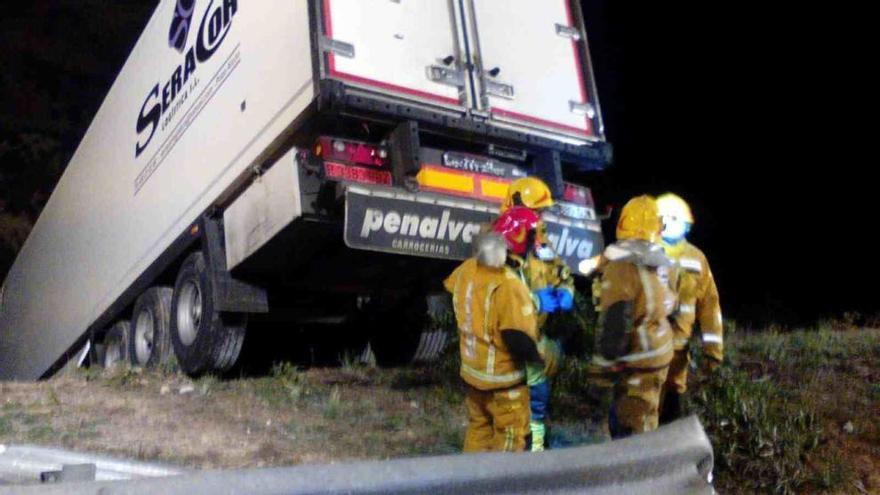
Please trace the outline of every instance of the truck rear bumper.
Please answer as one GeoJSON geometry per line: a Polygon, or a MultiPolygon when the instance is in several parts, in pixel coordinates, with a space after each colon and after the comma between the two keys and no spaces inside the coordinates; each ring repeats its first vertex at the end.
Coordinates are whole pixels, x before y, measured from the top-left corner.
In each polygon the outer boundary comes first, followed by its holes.
{"type": "MultiPolygon", "coordinates": [[[[470,257],[472,242],[483,226],[491,223],[498,216],[498,206],[483,202],[423,192],[411,193],[401,189],[376,186],[352,185],[346,189],[344,240],[349,248],[442,259],[459,260],[470,257]]],[[[543,219],[547,227],[548,239],[556,251],[574,271],[581,261],[597,256],[604,247],[599,222],[571,220],[546,212],[543,219]]]]}

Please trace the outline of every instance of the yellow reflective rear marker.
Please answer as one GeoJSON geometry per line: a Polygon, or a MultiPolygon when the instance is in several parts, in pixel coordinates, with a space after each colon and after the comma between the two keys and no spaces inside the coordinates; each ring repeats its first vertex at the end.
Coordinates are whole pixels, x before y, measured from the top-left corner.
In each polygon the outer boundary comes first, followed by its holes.
{"type": "Polygon", "coordinates": [[[505,199],[509,185],[507,183],[488,179],[481,178],[480,181],[481,192],[484,197],[488,197],[501,199],[505,199]]]}
{"type": "Polygon", "coordinates": [[[475,193],[474,181],[473,177],[438,170],[434,168],[423,167],[421,171],[417,174],[417,181],[422,187],[453,191],[464,193],[475,193]]]}

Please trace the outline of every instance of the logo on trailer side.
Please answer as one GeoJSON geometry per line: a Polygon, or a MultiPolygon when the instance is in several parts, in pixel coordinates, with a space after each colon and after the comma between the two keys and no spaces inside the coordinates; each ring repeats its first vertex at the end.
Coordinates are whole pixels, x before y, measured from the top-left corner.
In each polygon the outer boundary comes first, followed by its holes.
{"type": "Polygon", "coordinates": [[[178,0],[175,7],[169,32],[169,47],[183,54],[183,59],[164,81],[155,84],[146,95],[136,121],[136,130],[135,157],[138,158],[150,145],[157,130],[166,126],[186,99],[196,80],[195,76],[200,66],[210,60],[222,44],[230,30],[233,18],[238,11],[237,0],[211,0],[201,20],[194,43],[186,51],[186,46],[195,8],[196,0],[178,0]],[[164,115],[166,122],[161,121],[164,115]]]}
{"type": "Polygon", "coordinates": [[[195,0],[178,0],[174,13],[169,33],[169,46],[181,53],[184,53],[189,32],[191,22],[195,7],[195,0]]]}

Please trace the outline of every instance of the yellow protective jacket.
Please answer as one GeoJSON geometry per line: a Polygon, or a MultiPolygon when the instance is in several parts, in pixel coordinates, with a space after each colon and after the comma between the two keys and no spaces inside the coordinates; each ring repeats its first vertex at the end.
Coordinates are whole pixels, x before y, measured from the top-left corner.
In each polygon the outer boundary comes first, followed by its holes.
{"type": "Polygon", "coordinates": [[[537,325],[535,308],[528,287],[510,267],[505,266],[494,268],[480,265],[475,258],[470,258],[457,267],[444,283],[445,289],[452,294],[460,341],[461,364],[460,373],[465,382],[480,390],[491,390],[507,388],[525,382],[525,369],[516,363],[504,344],[501,335],[501,330],[516,330],[524,332],[537,342],[537,325]]]}
{"type": "Polygon", "coordinates": [[[539,290],[549,286],[550,287],[566,289],[573,291],[574,287],[574,281],[570,270],[563,260],[558,257],[553,258],[549,260],[543,260],[531,253],[524,267],[524,270],[529,287],[533,290],[539,290]]]}
{"type": "MultiPolygon", "coordinates": [[[[531,253],[522,268],[522,273],[526,283],[532,292],[540,290],[548,287],[567,290],[574,295],[574,281],[570,270],[563,260],[558,257],[553,258],[549,260],[543,260],[531,253]]],[[[548,318],[548,313],[539,313],[537,317],[539,330],[544,326],[548,318]]],[[[534,300],[536,308],[540,306],[539,302],[534,300]]]]}
{"type": "Polygon", "coordinates": [[[657,369],[668,365],[673,356],[672,333],[667,317],[673,305],[672,295],[668,288],[667,281],[669,260],[652,245],[648,257],[628,252],[637,242],[612,244],[606,252],[601,274],[601,287],[599,293],[599,308],[601,316],[597,352],[593,359],[593,364],[601,368],[621,366],[636,369],[657,369]]]}
{"type": "Polygon", "coordinates": [[[666,246],[666,252],[674,262],[669,278],[670,287],[677,296],[677,305],[670,318],[674,333],[674,345],[676,350],[683,350],[687,345],[691,337],[694,323],[699,322],[705,354],[718,361],[723,360],[723,321],[717,288],[706,257],[699,249],[686,241],[674,246],[666,246]]]}

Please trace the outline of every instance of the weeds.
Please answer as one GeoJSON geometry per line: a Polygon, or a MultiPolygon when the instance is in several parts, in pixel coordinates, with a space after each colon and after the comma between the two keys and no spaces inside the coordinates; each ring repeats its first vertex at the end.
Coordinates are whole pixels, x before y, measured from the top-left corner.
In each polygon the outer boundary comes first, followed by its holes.
{"type": "Polygon", "coordinates": [[[361,358],[360,353],[354,352],[347,349],[341,354],[339,358],[340,366],[343,371],[350,372],[357,372],[361,367],[361,358]]]}
{"type": "Polygon", "coordinates": [[[334,386],[331,391],[324,405],[323,415],[325,419],[334,420],[338,418],[340,410],[341,396],[341,392],[339,386],[334,386]]]}
{"type": "Polygon", "coordinates": [[[97,366],[89,366],[87,367],[76,368],[76,372],[81,378],[87,382],[93,382],[99,380],[103,375],[105,371],[104,368],[97,366]]]}
{"type": "Polygon", "coordinates": [[[38,443],[44,443],[55,438],[57,434],[51,425],[51,414],[42,412],[34,412],[31,406],[11,405],[6,403],[0,416],[0,436],[12,437],[18,441],[38,443]]]}
{"type": "Polygon", "coordinates": [[[846,484],[853,479],[854,475],[852,468],[844,457],[838,452],[832,452],[824,461],[823,465],[817,469],[812,481],[818,487],[824,490],[828,490],[837,489],[846,484]]]}
{"type": "Polygon", "coordinates": [[[15,433],[15,429],[13,425],[11,420],[5,416],[0,416],[0,436],[4,437],[13,435],[15,433]]]}
{"type": "MultiPolygon", "coordinates": [[[[829,386],[839,386],[843,389],[864,389],[869,397],[878,385],[866,383],[863,377],[854,374],[858,367],[869,370],[880,364],[880,339],[876,332],[834,330],[847,325],[822,321],[815,330],[788,332],[775,330],[732,339],[726,364],[715,373],[692,384],[689,399],[690,410],[699,415],[712,441],[716,455],[716,473],[723,486],[788,493],[811,488],[836,491],[849,484],[854,475],[853,466],[834,448],[822,448],[830,436],[821,425],[836,425],[840,419],[857,415],[856,411],[846,411],[848,395],[844,390],[829,390],[829,386]]],[[[694,359],[699,362],[699,348],[694,359]]]]}
{"type": "Polygon", "coordinates": [[[143,375],[143,370],[139,368],[123,367],[116,367],[108,371],[109,375],[106,380],[106,385],[119,389],[128,389],[135,388],[142,385],[143,375]]]}
{"type": "Polygon", "coordinates": [[[61,401],[60,401],[56,392],[54,388],[50,388],[47,392],[46,403],[51,406],[56,407],[61,405],[61,401]]]}
{"type": "Polygon", "coordinates": [[[175,355],[172,353],[168,360],[163,362],[156,368],[155,372],[161,375],[166,376],[172,376],[178,373],[180,370],[179,364],[175,355]]]}
{"type": "MultiPolygon", "coordinates": [[[[690,387],[689,410],[699,415],[715,447],[717,476],[721,487],[790,493],[807,488],[839,490],[851,480],[854,471],[844,458],[836,454],[827,459],[820,447],[827,438],[821,424],[829,422],[828,413],[836,407],[828,402],[828,389],[819,378],[810,383],[807,377],[814,376],[865,388],[869,397],[876,401],[880,394],[880,384],[865,383],[863,378],[880,364],[880,341],[876,332],[840,332],[838,324],[822,323],[816,330],[791,332],[778,327],[762,333],[742,334],[731,321],[725,329],[729,340],[727,363],[717,372],[690,387]],[[839,373],[857,370],[863,375],[853,379],[839,373]],[[810,459],[820,459],[819,468],[812,467],[810,459]]],[[[608,395],[598,394],[589,386],[585,361],[570,359],[554,381],[553,395],[554,417],[602,419],[607,408],[608,395]]],[[[699,349],[695,349],[695,362],[701,361],[699,349]]]]}
{"type": "Polygon", "coordinates": [[[214,375],[209,374],[201,377],[196,380],[197,387],[203,395],[208,393],[212,390],[218,387],[222,382],[214,375]]]}
{"type": "Polygon", "coordinates": [[[752,380],[747,373],[723,366],[689,395],[689,409],[701,418],[716,451],[716,471],[719,476],[734,475],[753,489],[769,489],[781,493],[792,493],[807,481],[803,462],[807,454],[817,447],[822,435],[814,410],[806,405],[789,402],[775,383],[768,380],[752,380]]]}
{"type": "Polygon", "coordinates": [[[275,364],[272,369],[272,378],[256,379],[254,385],[254,392],[264,400],[270,406],[288,406],[297,402],[304,396],[310,393],[308,377],[306,373],[300,370],[294,365],[288,362],[275,364]]]}
{"type": "Polygon", "coordinates": [[[50,425],[39,425],[28,430],[25,437],[28,442],[41,443],[53,440],[58,436],[56,431],[50,425]]]}
{"type": "MultiPolygon", "coordinates": [[[[877,488],[866,474],[874,465],[855,461],[874,455],[879,431],[871,415],[880,405],[880,331],[836,331],[837,322],[823,322],[807,332],[778,328],[759,333],[742,332],[729,320],[726,326],[726,363],[708,378],[695,371],[688,396],[690,411],[699,415],[714,446],[718,490],[726,493],[820,491],[846,492],[862,480],[868,492],[877,488]],[[850,420],[856,428],[847,434],[840,430],[850,420]]],[[[440,359],[429,364],[395,369],[374,369],[344,360],[341,369],[305,371],[289,363],[276,364],[270,376],[235,380],[206,377],[193,382],[207,393],[202,402],[181,399],[177,394],[151,394],[142,406],[162,411],[171,404],[180,406],[179,415],[229,405],[224,414],[202,417],[204,428],[225,420],[214,435],[226,443],[232,437],[238,446],[260,441],[282,446],[283,456],[274,451],[224,451],[219,462],[198,452],[182,456],[201,466],[241,466],[261,462],[276,464],[304,457],[321,460],[379,458],[460,452],[465,428],[457,333],[441,316],[434,325],[450,332],[450,342],[440,359]],[[270,417],[274,426],[263,427],[270,417]]],[[[88,411],[78,397],[86,389],[102,396],[135,400],[146,390],[154,390],[164,375],[124,368],[105,372],[70,388],[49,382],[26,395],[10,395],[0,406],[0,438],[4,442],[60,442],[74,449],[103,444],[114,445],[114,421],[142,404],[116,401],[90,401],[88,411]],[[117,411],[100,426],[92,421],[103,413],[93,408],[106,402],[117,411]],[[65,415],[49,416],[58,413],[63,404],[65,415]]],[[[589,386],[586,357],[591,354],[595,330],[592,317],[552,319],[559,336],[569,333],[568,359],[554,380],[549,439],[559,439],[558,445],[594,443],[600,434],[592,428],[603,421],[610,398],[589,386]]],[[[157,449],[148,443],[125,445],[127,455],[148,458],[169,457],[168,452],[186,452],[196,440],[157,449]]],[[[589,301],[578,296],[579,312],[590,312],[589,301]]],[[[695,362],[701,359],[696,345],[695,362]]]]}

